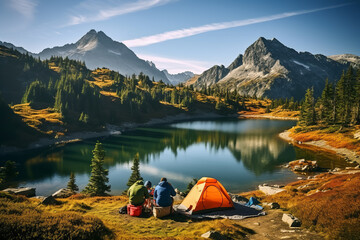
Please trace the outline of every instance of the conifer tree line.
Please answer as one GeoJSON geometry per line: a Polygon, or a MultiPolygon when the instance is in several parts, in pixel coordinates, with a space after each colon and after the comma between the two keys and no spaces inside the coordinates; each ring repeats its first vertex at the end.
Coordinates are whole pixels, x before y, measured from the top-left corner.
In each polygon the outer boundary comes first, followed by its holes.
{"type": "Polygon", "coordinates": [[[350,65],[347,71],[343,73],[340,79],[335,83],[330,83],[327,79],[321,96],[317,99],[314,98],[314,89],[312,88],[307,90],[306,92],[304,101],[301,107],[300,118],[299,120],[300,124],[307,126],[318,124],[347,126],[356,124],[360,124],[360,70],[355,71],[350,65]]]}
{"type": "MultiPolygon", "coordinates": [[[[231,109],[237,111],[247,110],[246,109],[245,101],[251,97],[247,96],[242,96],[236,91],[229,91],[229,89],[220,88],[217,84],[213,86],[206,86],[198,91],[204,95],[213,96],[216,100],[215,110],[216,109],[221,111],[225,110],[227,104],[231,109]],[[223,101],[220,100],[223,99],[223,101]]],[[[191,85],[190,89],[193,90],[197,91],[198,90],[194,89],[191,85]]]]}

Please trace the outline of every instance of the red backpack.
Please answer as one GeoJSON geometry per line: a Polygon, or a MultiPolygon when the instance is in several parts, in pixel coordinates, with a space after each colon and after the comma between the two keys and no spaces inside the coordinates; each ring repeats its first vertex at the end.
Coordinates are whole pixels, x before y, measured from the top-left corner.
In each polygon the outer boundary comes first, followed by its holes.
{"type": "Polygon", "coordinates": [[[138,206],[133,205],[129,204],[127,206],[127,214],[131,216],[135,216],[135,217],[140,215],[142,212],[142,205],[138,206]]]}

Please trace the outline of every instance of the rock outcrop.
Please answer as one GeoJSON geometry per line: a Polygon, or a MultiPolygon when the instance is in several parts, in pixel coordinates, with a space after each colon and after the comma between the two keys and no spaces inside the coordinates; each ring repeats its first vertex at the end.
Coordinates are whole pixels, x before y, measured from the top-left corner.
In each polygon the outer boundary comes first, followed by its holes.
{"type": "Polygon", "coordinates": [[[22,187],[18,188],[9,188],[2,190],[2,191],[17,195],[23,195],[27,197],[32,197],[36,195],[36,193],[35,195],[36,190],[35,188],[25,187],[22,187]]]}

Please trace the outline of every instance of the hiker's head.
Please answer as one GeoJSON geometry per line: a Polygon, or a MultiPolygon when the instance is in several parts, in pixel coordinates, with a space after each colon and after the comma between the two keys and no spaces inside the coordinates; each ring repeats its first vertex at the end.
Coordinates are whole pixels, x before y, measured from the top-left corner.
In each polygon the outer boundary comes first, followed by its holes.
{"type": "Polygon", "coordinates": [[[160,181],[160,182],[164,182],[162,181],[167,182],[167,178],[163,177],[162,177],[160,181]]]}
{"type": "Polygon", "coordinates": [[[150,188],[151,188],[152,184],[150,181],[146,181],[144,185],[145,187],[150,188]]]}

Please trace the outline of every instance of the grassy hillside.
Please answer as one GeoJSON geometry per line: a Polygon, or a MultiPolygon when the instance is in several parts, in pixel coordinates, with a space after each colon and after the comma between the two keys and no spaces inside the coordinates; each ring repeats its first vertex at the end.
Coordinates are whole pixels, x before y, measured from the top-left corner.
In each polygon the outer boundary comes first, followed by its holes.
{"type": "MultiPolygon", "coordinates": [[[[88,130],[95,131],[103,130],[106,124],[120,125],[126,122],[145,122],[155,118],[161,118],[182,113],[189,114],[204,112],[208,113],[213,112],[221,114],[235,113],[244,107],[239,104],[240,98],[237,94],[229,94],[224,91],[218,91],[214,94],[203,92],[195,92],[190,88],[183,86],[174,87],[158,82],[151,81],[148,76],[141,73],[139,75],[125,76],[105,68],[88,70],[83,62],[57,57],[53,57],[48,60],[43,61],[4,47],[0,47],[0,90],[4,95],[4,101],[8,104],[13,103],[12,109],[17,114],[21,116],[26,124],[41,133],[51,137],[60,137],[72,132],[88,130]]],[[[13,139],[20,139],[15,133],[13,139]]],[[[24,144],[30,142],[25,137],[24,144]]]]}
{"type": "Polygon", "coordinates": [[[34,129],[28,126],[22,121],[21,117],[15,114],[12,110],[2,99],[0,94],[0,146],[6,143],[6,145],[26,146],[26,143],[33,141],[37,139],[43,135],[34,129]]]}

